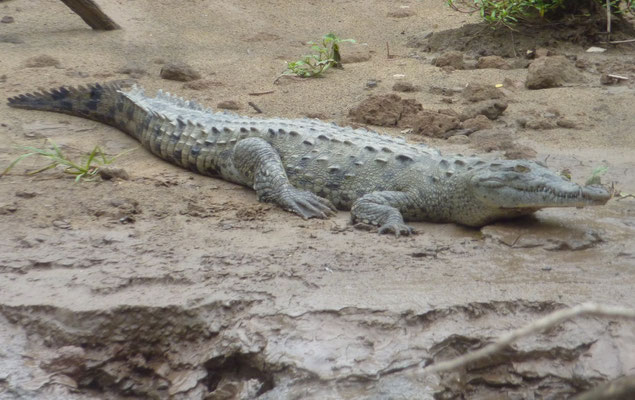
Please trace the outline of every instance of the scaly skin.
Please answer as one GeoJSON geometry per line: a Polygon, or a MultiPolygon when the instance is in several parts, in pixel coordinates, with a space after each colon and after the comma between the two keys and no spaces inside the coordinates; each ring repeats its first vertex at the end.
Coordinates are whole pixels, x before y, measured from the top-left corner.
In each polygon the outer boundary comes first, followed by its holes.
{"type": "Polygon", "coordinates": [[[379,233],[409,234],[414,231],[403,220],[451,222],[478,227],[496,220],[526,215],[547,207],[579,207],[605,204],[611,196],[603,187],[580,187],[535,162],[502,160],[486,161],[475,157],[445,156],[426,146],[408,144],[403,140],[360,129],[355,130],[314,120],[258,119],[225,113],[215,113],[196,104],[159,91],[155,98],[147,97],[142,90],[135,87],[128,91],[114,83],[75,88],[61,88],[42,93],[23,95],[8,99],[11,107],[60,112],[96,120],[116,127],[138,139],[146,148],[164,160],[205,175],[214,176],[253,188],[261,201],[274,203],[305,218],[328,218],[336,209],[351,210],[353,220],[379,226],[379,233]]]}

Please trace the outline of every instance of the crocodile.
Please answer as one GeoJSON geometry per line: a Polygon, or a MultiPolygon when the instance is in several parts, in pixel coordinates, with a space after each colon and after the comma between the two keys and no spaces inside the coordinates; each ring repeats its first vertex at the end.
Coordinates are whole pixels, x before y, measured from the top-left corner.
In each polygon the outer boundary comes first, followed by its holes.
{"type": "Polygon", "coordinates": [[[338,210],[350,210],[353,222],[377,226],[379,232],[407,236],[415,231],[404,221],[452,222],[477,228],[497,220],[528,215],[547,207],[579,207],[606,204],[612,193],[600,186],[580,186],[551,171],[543,163],[521,160],[486,160],[475,156],[443,155],[437,150],[422,144],[410,144],[403,139],[360,128],[343,127],[313,119],[254,118],[226,112],[214,112],[193,101],[189,101],[159,90],[155,97],[147,96],[142,88],[112,82],[78,87],[65,87],[15,96],[7,100],[10,107],[58,112],[95,120],[115,127],[134,137],[147,149],[162,159],[201,174],[216,177],[255,189],[259,201],[273,203],[304,218],[328,218],[338,210]]]}

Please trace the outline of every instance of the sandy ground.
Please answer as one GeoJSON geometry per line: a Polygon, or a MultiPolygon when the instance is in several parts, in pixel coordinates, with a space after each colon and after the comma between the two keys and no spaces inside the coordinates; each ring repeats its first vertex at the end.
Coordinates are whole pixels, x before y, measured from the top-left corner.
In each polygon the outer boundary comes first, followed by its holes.
{"type": "MultiPolygon", "coordinates": [[[[0,180],[0,338],[0,398],[255,398],[430,398],[435,393],[481,399],[504,390],[508,395],[562,398],[607,380],[635,373],[633,324],[592,319],[570,322],[544,336],[525,339],[501,358],[456,376],[424,376],[422,366],[470,350],[551,310],[588,301],[625,306],[635,305],[635,199],[612,200],[603,208],[546,210],[531,218],[492,225],[479,230],[448,224],[413,223],[420,235],[398,238],[353,229],[346,211],[329,220],[302,220],[272,206],[258,203],[250,190],[173,167],[140,148],[115,162],[130,173],[131,180],[76,182],[56,169],[28,177],[24,171],[43,165],[37,158],[27,159],[0,180]]],[[[114,32],[93,32],[58,0],[0,2],[0,14],[13,16],[15,21],[0,26],[0,99],[42,88],[130,78],[121,70],[139,70],[138,82],[151,91],[161,88],[215,107],[220,101],[234,100],[243,106],[239,113],[256,115],[246,102],[253,101],[269,116],[295,118],[318,114],[327,120],[345,124],[348,110],[371,94],[388,93],[398,78],[420,85],[424,90],[403,96],[415,98],[427,108],[461,108],[461,102],[449,105],[429,87],[462,87],[471,82],[524,81],[527,69],[443,71],[429,63],[435,55],[405,46],[409,36],[457,27],[473,19],[450,11],[442,1],[249,1],[102,0],[102,8],[124,28],[114,32]],[[358,41],[371,60],[350,64],[319,79],[274,81],[288,61],[307,53],[306,43],[330,31],[358,41]],[[162,64],[173,61],[186,61],[201,73],[208,87],[198,91],[158,77],[162,64]],[[45,54],[60,60],[58,67],[26,68],[27,59],[45,54]],[[404,19],[386,16],[407,6],[415,14],[404,19]],[[386,43],[398,58],[387,59],[386,43]],[[379,81],[377,88],[367,89],[368,80],[379,81]],[[248,93],[274,91],[257,97],[248,93]]],[[[537,150],[537,158],[556,170],[570,168],[574,180],[584,181],[598,165],[609,166],[603,178],[625,193],[635,193],[634,93],[632,84],[601,86],[598,74],[586,71],[587,83],[558,89],[510,91],[510,106],[495,127],[512,130],[518,141],[537,150]],[[517,118],[554,109],[577,123],[577,129],[518,130],[517,118]]],[[[15,146],[41,146],[48,137],[71,155],[83,154],[98,145],[111,155],[139,145],[117,129],[65,115],[11,109],[0,104],[0,169],[24,152],[15,146]]],[[[553,51],[598,63],[634,61],[633,47],[616,47],[603,54],[586,54],[582,48],[567,46],[553,51]]],[[[471,145],[409,135],[408,140],[423,141],[446,152],[475,153],[471,145]]],[[[399,130],[375,128],[397,135],[399,130]]]]}

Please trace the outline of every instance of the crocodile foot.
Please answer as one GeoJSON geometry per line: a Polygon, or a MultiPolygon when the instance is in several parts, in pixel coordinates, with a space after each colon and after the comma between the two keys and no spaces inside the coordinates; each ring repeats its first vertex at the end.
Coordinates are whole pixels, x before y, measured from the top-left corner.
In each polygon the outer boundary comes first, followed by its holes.
{"type": "Polygon", "coordinates": [[[304,219],[315,218],[327,219],[331,216],[335,215],[336,208],[334,206],[329,200],[318,196],[311,192],[301,190],[291,187],[284,191],[284,193],[277,199],[277,203],[284,209],[299,215],[304,219]]]}
{"type": "Polygon", "coordinates": [[[402,222],[394,221],[395,222],[389,221],[388,222],[379,227],[378,234],[394,233],[397,238],[402,235],[407,236],[417,233],[413,228],[407,225],[402,222]]]}

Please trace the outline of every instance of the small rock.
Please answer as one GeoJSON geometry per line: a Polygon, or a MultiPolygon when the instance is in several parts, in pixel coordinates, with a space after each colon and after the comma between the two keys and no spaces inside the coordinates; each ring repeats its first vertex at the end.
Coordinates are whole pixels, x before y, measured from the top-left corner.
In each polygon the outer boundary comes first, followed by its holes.
{"type": "Polygon", "coordinates": [[[423,109],[421,104],[412,99],[403,99],[399,96],[395,94],[388,94],[386,95],[378,95],[370,96],[355,107],[350,109],[348,115],[349,119],[355,122],[366,124],[371,124],[381,126],[397,126],[401,119],[404,117],[413,115],[423,109]]]}
{"type": "Polygon", "coordinates": [[[577,127],[576,123],[573,121],[563,118],[559,118],[556,122],[557,126],[564,128],[571,129],[573,129],[577,127]]]}
{"type": "Polygon", "coordinates": [[[164,65],[161,69],[160,73],[160,77],[167,80],[183,81],[184,82],[196,80],[201,78],[201,75],[189,65],[184,63],[169,63],[164,65]]]}
{"type": "Polygon", "coordinates": [[[586,51],[588,53],[603,53],[607,50],[604,48],[599,47],[591,46],[593,47],[589,47],[586,51]]]}
{"type": "Polygon", "coordinates": [[[543,130],[555,129],[557,127],[557,123],[553,120],[546,118],[542,117],[540,118],[536,118],[527,120],[524,127],[528,129],[543,130]]]}
{"type": "Polygon", "coordinates": [[[60,61],[53,57],[45,54],[28,58],[25,62],[25,66],[29,68],[34,68],[49,67],[51,66],[56,67],[60,67],[60,61]]]}
{"type": "Polygon", "coordinates": [[[233,100],[224,100],[226,101],[222,101],[217,104],[217,108],[221,109],[232,110],[238,110],[242,108],[240,104],[237,102],[233,100]]]}
{"type": "Polygon", "coordinates": [[[7,75],[5,74],[1,75],[0,76],[0,83],[3,83],[7,81],[7,75]]]}
{"type": "Polygon", "coordinates": [[[451,51],[444,53],[432,61],[432,64],[438,67],[444,67],[448,66],[452,67],[456,69],[464,69],[465,65],[462,52],[456,51],[451,51]]]}
{"type": "Polygon", "coordinates": [[[205,90],[210,88],[215,87],[223,86],[223,82],[208,80],[199,79],[199,80],[190,81],[183,84],[183,88],[187,89],[196,90],[205,90]]]}
{"type": "Polygon", "coordinates": [[[535,150],[530,147],[523,145],[514,144],[513,147],[505,151],[504,156],[505,158],[513,160],[522,159],[532,159],[536,157],[537,153],[535,150]]]}
{"type": "Polygon", "coordinates": [[[446,132],[460,127],[460,122],[459,118],[445,114],[428,110],[422,110],[407,120],[406,124],[412,127],[414,133],[420,134],[433,137],[442,138],[446,132]]]}
{"type": "Polygon", "coordinates": [[[26,199],[30,199],[35,197],[40,193],[38,193],[34,191],[17,191],[15,194],[16,197],[18,197],[26,199]]]}
{"type": "Polygon", "coordinates": [[[566,83],[573,83],[582,82],[585,80],[572,63],[565,56],[555,56],[551,57],[541,57],[532,62],[528,69],[528,73],[525,85],[528,89],[540,89],[558,87],[562,86],[566,83]]]}
{"type": "Polygon", "coordinates": [[[506,60],[499,56],[485,56],[479,58],[476,65],[476,69],[498,69],[509,70],[511,67],[506,60]]]}
{"type": "Polygon", "coordinates": [[[71,225],[68,221],[62,220],[54,220],[52,223],[53,226],[59,229],[64,229],[66,230],[71,229],[71,225]]]}
{"type": "Polygon", "coordinates": [[[493,126],[492,122],[486,116],[481,114],[473,118],[468,119],[462,122],[462,128],[467,129],[474,131],[482,130],[487,129],[491,129],[493,126]]]}
{"type": "Polygon", "coordinates": [[[119,219],[119,223],[124,224],[132,224],[136,222],[136,220],[133,216],[127,215],[120,218],[119,219]]]}
{"type": "Polygon", "coordinates": [[[117,179],[128,180],[130,179],[129,175],[126,170],[122,168],[116,167],[105,166],[98,169],[98,173],[101,178],[105,180],[117,179]]]}
{"type": "Polygon", "coordinates": [[[408,8],[402,8],[402,9],[391,11],[387,13],[387,16],[393,18],[405,18],[410,17],[416,15],[416,13],[412,10],[408,8]]]}
{"type": "Polygon", "coordinates": [[[378,83],[376,80],[368,80],[366,83],[366,87],[371,89],[377,87],[378,83]]]}
{"type": "Polygon", "coordinates": [[[505,97],[504,93],[493,85],[471,82],[465,88],[462,93],[462,95],[466,101],[473,102],[483,101],[484,100],[501,99],[505,97]]]}
{"type": "Polygon", "coordinates": [[[496,119],[507,109],[508,105],[507,101],[501,100],[487,100],[479,103],[464,110],[461,114],[461,120],[464,121],[475,117],[479,115],[483,115],[492,120],[496,119]]]}
{"type": "Polygon", "coordinates": [[[416,86],[409,82],[400,81],[395,83],[392,88],[393,91],[402,92],[414,92],[419,90],[416,86]]]}
{"type": "Polygon", "coordinates": [[[470,142],[470,138],[466,135],[453,135],[447,139],[448,143],[457,144],[466,144],[470,142]]]}
{"type": "Polygon", "coordinates": [[[18,208],[16,203],[11,203],[9,204],[0,204],[0,215],[7,215],[16,212],[18,208]]]}
{"type": "Polygon", "coordinates": [[[361,62],[369,61],[371,58],[370,52],[368,46],[359,44],[344,43],[340,45],[340,49],[341,62],[344,64],[360,63],[361,62]]]}
{"type": "Polygon", "coordinates": [[[14,22],[14,18],[11,16],[3,16],[0,20],[1,23],[12,23],[14,22]]]}

